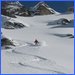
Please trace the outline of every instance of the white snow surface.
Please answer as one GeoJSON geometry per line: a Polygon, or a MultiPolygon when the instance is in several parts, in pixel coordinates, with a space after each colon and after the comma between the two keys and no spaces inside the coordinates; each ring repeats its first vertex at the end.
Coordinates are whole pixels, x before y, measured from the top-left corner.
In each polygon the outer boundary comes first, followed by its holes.
{"type": "Polygon", "coordinates": [[[26,28],[11,30],[1,28],[2,33],[5,37],[9,37],[14,40],[15,44],[17,44],[16,47],[12,47],[12,49],[2,49],[1,54],[1,73],[6,74],[29,74],[27,73],[31,74],[35,73],[36,74],[45,74],[43,73],[52,74],[65,74],[63,73],[70,74],[68,73],[73,74],[74,72],[74,38],[66,37],[62,37],[54,35],[55,34],[61,34],[59,35],[68,34],[73,34],[74,36],[74,27],[65,27],[60,26],[62,27],[51,28],[57,25],[50,25],[48,26],[47,24],[52,21],[52,22],[61,18],[67,18],[69,20],[74,19],[74,14],[61,14],[59,15],[47,15],[41,16],[27,17],[23,17],[17,16],[17,18],[11,18],[12,21],[12,19],[19,22],[23,22],[23,24],[27,24],[31,27],[26,28]],[[35,47],[34,42],[35,38],[36,40],[37,38],[40,43],[40,45],[36,46],[35,47]]]}

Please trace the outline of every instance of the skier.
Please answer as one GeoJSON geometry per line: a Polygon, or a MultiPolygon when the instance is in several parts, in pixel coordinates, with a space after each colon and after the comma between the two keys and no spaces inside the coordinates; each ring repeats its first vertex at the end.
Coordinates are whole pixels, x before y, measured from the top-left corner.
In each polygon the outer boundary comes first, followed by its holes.
{"type": "Polygon", "coordinates": [[[36,38],[34,42],[36,46],[37,45],[39,44],[39,43],[37,39],[36,38]]]}

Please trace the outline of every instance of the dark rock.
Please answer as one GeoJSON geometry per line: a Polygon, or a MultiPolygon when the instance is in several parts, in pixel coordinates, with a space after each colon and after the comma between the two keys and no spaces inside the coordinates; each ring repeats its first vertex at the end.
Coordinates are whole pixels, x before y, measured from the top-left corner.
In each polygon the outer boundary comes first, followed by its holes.
{"type": "Polygon", "coordinates": [[[5,46],[5,49],[11,49],[11,47],[7,46],[5,46]]]}
{"type": "Polygon", "coordinates": [[[71,38],[74,38],[74,35],[70,34],[65,35],[69,37],[71,38]]]}
{"type": "Polygon", "coordinates": [[[13,23],[12,23],[8,21],[6,21],[2,27],[6,29],[14,29],[13,23]]]}
{"type": "Polygon", "coordinates": [[[14,27],[17,28],[21,28],[26,27],[21,23],[14,22],[14,27]]]}
{"type": "Polygon", "coordinates": [[[3,28],[7,29],[11,29],[22,28],[26,26],[21,23],[15,22],[6,21],[3,26],[3,28]]]}
{"type": "Polygon", "coordinates": [[[70,23],[70,21],[66,19],[62,19],[62,24],[65,25],[69,23],[70,23]]]}
{"type": "Polygon", "coordinates": [[[13,42],[7,38],[2,38],[1,41],[1,46],[12,45],[10,46],[15,46],[13,42]]]}
{"type": "Polygon", "coordinates": [[[74,38],[74,36],[69,37],[72,38],[74,38]]]}
{"type": "Polygon", "coordinates": [[[66,34],[66,36],[74,36],[71,34],[66,34]]]}

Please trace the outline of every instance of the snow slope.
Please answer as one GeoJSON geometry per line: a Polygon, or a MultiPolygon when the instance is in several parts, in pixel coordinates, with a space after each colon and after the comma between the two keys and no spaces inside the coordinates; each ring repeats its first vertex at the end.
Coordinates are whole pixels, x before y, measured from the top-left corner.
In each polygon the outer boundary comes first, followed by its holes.
{"type": "Polygon", "coordinates": [[[74,30],[73,26],[71,27],[61,27],[63,26],[59,27],[54,27],[55,26],[57,25],[49,25],[48,27],[48,23],[52,21],[52,22],[61,18],[65,18],[69,20],[75,19],[74,18],[74,14],[62,14],[64,15],[60,14],[62,15],[49,15],[41,16],[27,17],[23,17],[17,16],[17,18],[12,18],[16,21],[19,21],[29,25],[30,26],[29,28],[25,28],[13,30],[9,30],[5,29],[2,28],[2,33],[5,37],[9,37],[13,39],[17,44],[17,46],[12,48],[13,49],[6,49],[8,50],[3,49],[1,52],[2,59],[1,63],[2,67],[1,65],[1,71],[3,74],[8,73],[22,74],[27,73],[33,74],[34,73],[38,74],[41,73],[54,74],[58,73],[56,74],[63,73],[61,74],[68,73],[66,74],[70,73],[74,73],[74,48],[73,50],[74,46],[74,38],[66,37],[62,37],[54,35],[57,34],[61,34],[59,35],[68,34],[74,34],[74,30]],[[33,42],[34,42],[35,39],[38,39],[41,43],[41,45],[39,46],[35,46],[33,42]],[[53,26],[54,28],[52,28],[53,26]]]}

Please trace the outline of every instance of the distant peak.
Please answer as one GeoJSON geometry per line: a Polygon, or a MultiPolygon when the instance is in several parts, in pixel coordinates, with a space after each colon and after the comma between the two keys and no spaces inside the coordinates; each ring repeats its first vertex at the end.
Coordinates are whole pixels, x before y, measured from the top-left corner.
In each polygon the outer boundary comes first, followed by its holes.
{"type": "Polygon", "coordinates": [[[36,6],[42,5],[43,6],[47,6],[48,8],[48,6],[44,1],[40,1],[36,6]]]}
{"type": "Polygon", "coordinates": [[[35,10],[39,7],[42,6],[48,8],[50,7],[43,1],[42,1],[38,3],[32,8],[35,10]]]}

